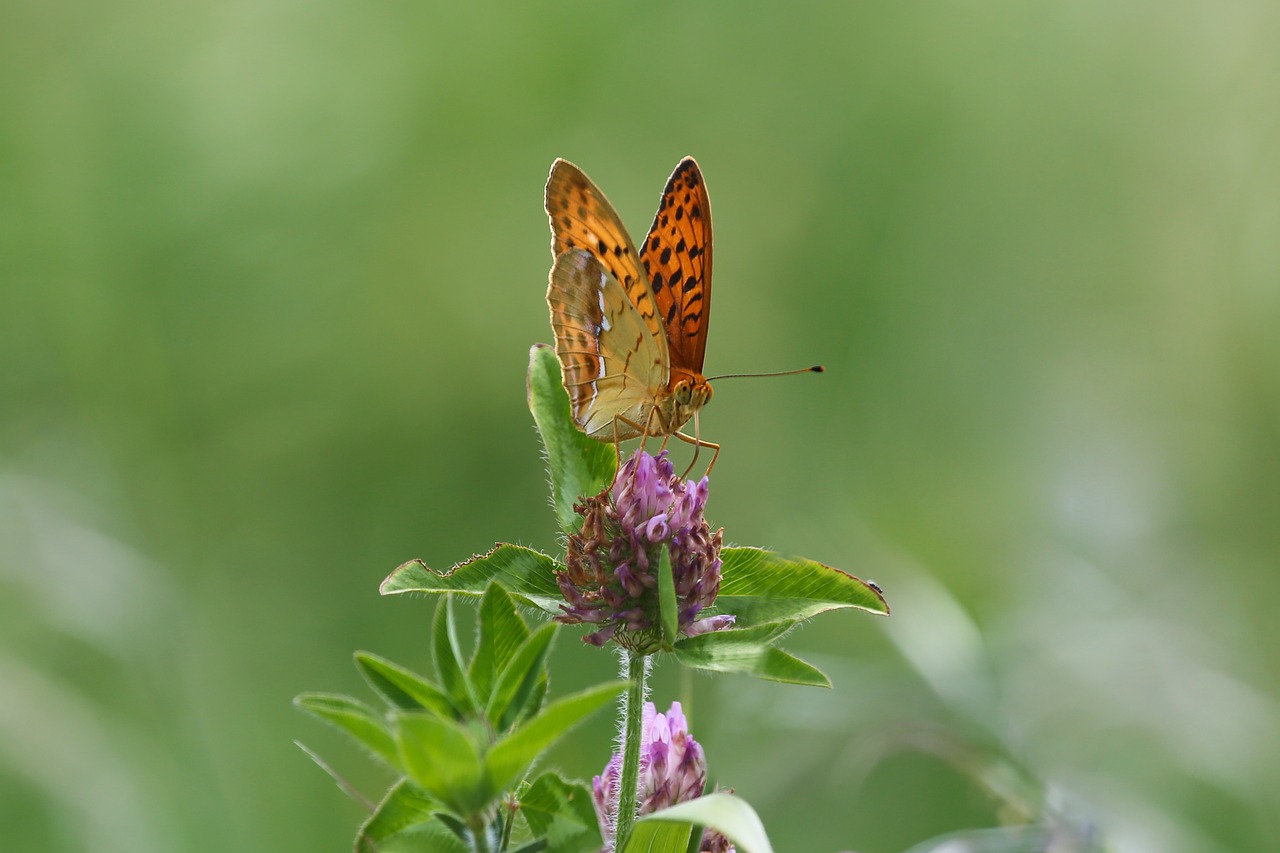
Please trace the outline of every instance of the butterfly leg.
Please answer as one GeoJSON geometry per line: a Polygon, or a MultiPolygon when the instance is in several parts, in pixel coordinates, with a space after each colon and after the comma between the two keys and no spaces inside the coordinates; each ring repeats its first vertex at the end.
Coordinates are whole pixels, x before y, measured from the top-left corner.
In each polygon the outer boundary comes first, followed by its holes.
{"type": "Polygon", "coordinates": [[[665,449],[670,432],[667,428],[661,412],[654,406],[649,411],[643,427],[638,424],[620,416],[616,416],[640,432],[641,443],[640,450],[644,449],[648,437],[652,435],[663,434],[664,439],[659,451],[665,449]],[[658,430],[653,429],[655,418],[658,423],[658,430]]]}
{"type": "Polygon", "coordinates": [[[648,418],[645,425],[637,423],[622,415],[615,415],[613,420],[614,438],[615,448],[618,453],[618,463],[621,468],[622,460],[621,441],[618,437],[618,427],[619,423],[624,424],[639,433],[641,440],[641,444],[640,449],[643,449],[644,443],[648,435],[648,422],[652,417],[648,418]]]}
{"type": "Polygon", "coordinates": [[[616,468],[620,468],[622,464],[622,459],[621,440],[618,434],[618,426],[619,420],[626,420],[615,414],[612,424],[614,436],[613,442],[617,456],[616,468]]]}
{"type": "Polygon", "coordinates": [[[698,414],[695,410],[694,416],[695,436],[691,437],[679,431],[672,433],[677,437],[694,446],[694,453],[689,465],[681,478],[687,478],[689,473],[693,470],[701,447],[707,447],[713,449],[713,455],[704,475],[709,476],[718,458],[720,450],[720,445],[702,440],[700,436],[698,414]]]}
{"type": "Polygon", "coordinates": [[[686,478],[696,463],[699,449],[703,447],[713,450],[713,456],[705,472],[706,476],[710,474],[717,460],[721,447],[721,445],[687,435],[681,432],[677,432],[672,434],[681,440],[694,446],[695,448],[694,456],[681,478],[686,478]]]}

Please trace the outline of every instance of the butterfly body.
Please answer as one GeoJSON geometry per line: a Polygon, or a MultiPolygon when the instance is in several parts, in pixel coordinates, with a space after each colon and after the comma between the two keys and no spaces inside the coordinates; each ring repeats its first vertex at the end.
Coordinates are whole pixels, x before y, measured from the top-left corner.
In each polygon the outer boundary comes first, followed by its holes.
{"type": "Polygon", "coordinates": [[[547,297],[562,375],[575,423],[588,435],[608,442],[648,435],[676,435],[701,446],[713,446],[678,433],[712,396],[712,389],[702,372],[710,298],[711,234],[709,200],[696,162],[686,157],[670,177],[649,234],[638,252],[616,212],[601,192],[579,168],[561,159],[554,162],[546,189],[546,208],[551,226],[553,263],[547,297]]]}

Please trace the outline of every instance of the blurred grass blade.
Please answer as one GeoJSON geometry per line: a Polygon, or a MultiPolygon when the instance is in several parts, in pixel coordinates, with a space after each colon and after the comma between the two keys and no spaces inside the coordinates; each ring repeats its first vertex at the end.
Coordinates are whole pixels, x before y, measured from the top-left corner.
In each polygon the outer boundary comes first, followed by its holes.
{"type": "Polygon", "coordinates": [[[564,531],[577,531],[582,519],[572,509],[580,496],[597,494],[613,481],[618,457],[611,445],[587,437],[574,423],[571,416],[569,400],[562,383],[560,364],[552,348],[544,343],[531,347],[527,383],[528,404],[542,439],[550,472],[553,498],[559,525],[564,531]]]}
{"type": "Polygon", "coordinates": [[[315,752],[300,741],[295,739],[294,744],[328,775],[348,797],[370,811],[375,810],[375,804],[356,789],[346,778],[342,776],[330,765],[315,752]]]}
{"type": "Polygon", "coordinates": [[[1106,848],[1098,841],[1091,843],[1086,840],[1076,839],[1070,840],[1040,825],[964,830],[932,838],[911,847],[903,853],[947,853],[951,851],[963,851],[967,853],[1043,853],[1060,849],[1080,853],[1101,853],[1106,848]]]}
{"type": "Polygon", "coordinates": [[[511,544],[499,543],[492,551],[457,565],[443,573],[430,569],[421,560],[412,560],[401,565],[384,580],[380,587],[381,595],[391,595],[409,592],[440,593],[454,592],[475,595],[482,595],[491,582],[497,581],[511,594],[547,612],[560,613],[558,605],[563,599],[555,580],[554,572],[561,567],[554,559],[535,550],[511,544]]]}

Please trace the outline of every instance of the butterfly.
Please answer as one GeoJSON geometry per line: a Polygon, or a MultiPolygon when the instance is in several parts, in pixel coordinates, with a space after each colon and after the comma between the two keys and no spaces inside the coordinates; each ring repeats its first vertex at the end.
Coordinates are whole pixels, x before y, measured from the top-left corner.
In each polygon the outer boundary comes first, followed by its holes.
{"type": "Polygon", "coordinates": [[[546,187],[545,206],[552,232],[553,263],[547,296],[557,355],[574,422],[587,436],[613,442],[650,435],[675,436],[696,446],[719,450],[719,446],[697,437],[697,414],[712,396],[712,387],[702,373],[710,308],[712,252],[710,206],[705,183],[696,161],[686,156],[670,176],[649,232],[638,252],[620,218],[599,188],[576,165],[559,158],[553,163],[546,187]],[[693,417],[695,437],[679,431],[693,417]]]}

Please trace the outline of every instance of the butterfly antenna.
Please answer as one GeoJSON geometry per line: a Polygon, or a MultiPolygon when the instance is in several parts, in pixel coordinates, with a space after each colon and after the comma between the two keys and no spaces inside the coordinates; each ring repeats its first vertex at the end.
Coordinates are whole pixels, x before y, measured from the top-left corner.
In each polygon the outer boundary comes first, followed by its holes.
{"type": "Polygon", "coordinates": [[[781,376],[799,374],[807,372],[821,373],[825,372],[825,367],[821,365],[813,365],[815,366],[785,371],[761,373],[745,373],[725,374],[712,377],[708,377],[707,381],[711,381],[729,378],[755,378],[781,376]]]}

